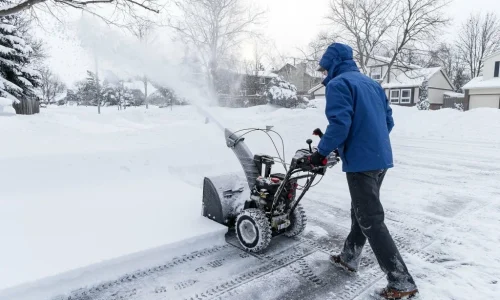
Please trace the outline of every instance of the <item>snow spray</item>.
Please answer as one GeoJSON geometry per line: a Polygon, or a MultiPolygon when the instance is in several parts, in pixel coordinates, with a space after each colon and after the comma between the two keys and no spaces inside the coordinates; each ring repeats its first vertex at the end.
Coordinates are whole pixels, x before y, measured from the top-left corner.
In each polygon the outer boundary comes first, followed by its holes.
{"type": "Polygon", "coordinates": [[[159,43],[148,47],[132,36],[127,37],[107,26],[100,26],[96,20],[83,16],[76,25],[77,35],[83,47],[88,49],[91,54],[98,60],[101,67],[111,71],[119,77],[131,78],[146,76],[151,80],[174,91],[179,96],[188,99],[190,103],[197,108],[198,112],[213,122],[224,132],[225,127],[209,111],[209,105],[216,105],[216,99],[210,96],[208,84],[201,72],[194,73],[201,67],[183,60],[185,45],[172,42],[166,46],[159,43]]]}

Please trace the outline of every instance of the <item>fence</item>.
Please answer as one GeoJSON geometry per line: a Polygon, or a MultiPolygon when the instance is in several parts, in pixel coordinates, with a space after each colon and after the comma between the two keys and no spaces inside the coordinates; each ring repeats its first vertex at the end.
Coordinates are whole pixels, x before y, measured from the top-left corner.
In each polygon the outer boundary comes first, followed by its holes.
{"type": "Polygon", "coordinates": [[[442,108],[455,108],[455,104],[462,104],[464,109],[464,111],[469,109],[469,101],[464,98],[460,97],[444,97],[443,100],[443,104],[442,108]]]}

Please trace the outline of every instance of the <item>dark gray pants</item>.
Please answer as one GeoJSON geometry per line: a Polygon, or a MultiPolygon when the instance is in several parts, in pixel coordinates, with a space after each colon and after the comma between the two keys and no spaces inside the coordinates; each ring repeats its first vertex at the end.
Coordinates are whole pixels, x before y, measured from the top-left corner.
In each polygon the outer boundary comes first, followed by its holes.
{"type": "Polygon", "coordinates": [[[375,255],[382,270],[387,274],[388,286],[400,290],[412,290],[416,288],[415,283],[406,266],[384,222],[384,211],[379,196],[380,189],[387,170],[379,170],[375,171],[354,173],[347,173],[347,179],[352,200],[351,205],[351,215],[352,223],[351,230],[344,244],[343,250],[341,254],[341,259],[352,267],[357,269],[362,250],[365,244],[367,239],[375,255]]]}

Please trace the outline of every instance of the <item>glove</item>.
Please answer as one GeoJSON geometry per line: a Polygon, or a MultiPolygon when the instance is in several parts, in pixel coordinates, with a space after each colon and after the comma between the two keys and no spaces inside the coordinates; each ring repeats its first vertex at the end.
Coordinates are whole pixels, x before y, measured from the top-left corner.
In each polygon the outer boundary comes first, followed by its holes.
{"type": "Polygon", "coordinates": [[[309,160],[310,164],[314,167],[324,166],[326,165],[328,161],[326,157],[322,155],[317,151],[316,151],[311,155],[309,156],[309,160]]]}

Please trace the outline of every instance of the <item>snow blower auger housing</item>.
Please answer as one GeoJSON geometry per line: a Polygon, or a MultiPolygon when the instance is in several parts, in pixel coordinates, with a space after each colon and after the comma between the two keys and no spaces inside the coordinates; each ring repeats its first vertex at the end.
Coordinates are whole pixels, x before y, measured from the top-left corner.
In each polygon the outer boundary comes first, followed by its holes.
{"type": "MultiPolygon", "coordinates": [[[[263,154],[253,155],[244,142],[243,135],[253,131],[263,131],[271,138],[269,132],[277,133],[268,126],[266,129],[249,128],[246,133],[239,135],[226,129],[225,133],[227,146],[233,150],[243,168],[247,181],[234,174],[225,175],[204,179],[202,215],[212,220],[235,230],[238,241],[245,250],[252,252],[259,252],[267,248],[273,236],[282,234],[291,237],[301,234],[306,226],[307,218],[303,208],[300,203],[301,199],[312,185],[317,175],[324,175],[327,168],[336,165],[339,161],[337,150],[333,152],[327,157],[327,164],[323,167],[312,167],[306,158],[317,148],[311,147],[312,139],[307,140],[309,149],[298,149],[288,165],[278,153],[279,158],[263,154]],[[272,166],[277,162],[284,165],[285,173],[272,173],[272,166]],[[298,185],[300,180],[306,181],[303,186],[298,185]],[[300,195],[296,196],[300,190],[300,195]]],[[[312,133],[321,137],[323,133],[318,128],[312,133]]]]}

